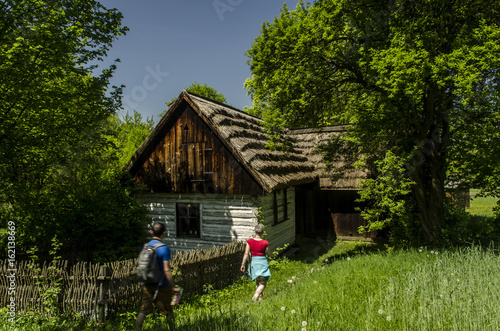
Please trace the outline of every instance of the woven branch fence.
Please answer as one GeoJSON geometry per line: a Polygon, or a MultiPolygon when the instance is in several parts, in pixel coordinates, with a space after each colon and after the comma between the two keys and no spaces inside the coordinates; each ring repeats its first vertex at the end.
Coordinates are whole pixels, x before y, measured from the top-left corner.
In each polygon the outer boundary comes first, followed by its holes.
{"type": "MultiPolygon", "coordinates": [[[[98,319],[101,323],[122,313],[139,310],[140,304],[140,284],[136,277],[135,267],[137,259],[105,263],[80,262],[70,266],[67,261],[57,261],[54,268],[50,268],[51,264],[47,263],[30,268],[31,261],[20,261],[15,263],[15,269],[10,265],[8,260],[0,261],[0,307],[12,307],[12,302],[15,297],[15,312],[34,312],[44,315],[48,314],[44,302],[43,294],[51,286],[50,282],[55,277],[60,279],[59,306],[62,312],[76,314],[87,319],[98,319]]],[[[170,261],[176,284],[184,288],[184,297],[202,293],[204,284],[210,284],[215,288],[230,284],[239,277],[240,273],[239,269],[245,246],[245,242],[233,242],[224,246],[175,253],[170,261]]]]}

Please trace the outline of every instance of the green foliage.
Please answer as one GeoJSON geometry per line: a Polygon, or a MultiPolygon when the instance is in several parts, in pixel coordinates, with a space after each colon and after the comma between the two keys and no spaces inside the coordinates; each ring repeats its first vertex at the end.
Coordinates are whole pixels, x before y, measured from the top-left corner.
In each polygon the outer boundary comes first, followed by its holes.
{"type": "Polygon", "coordinates": [[[88,153],[88,149],[84,146],[80,151],[67,158],[67,164],[55,166],[45,174],[45,182],[35,190],[23,192],[22,200],[15,204],[8,216],[16,221],[17,228],[16,243],[21,256],[29,247],[38,246],[42,257],[48,257],[50,239],[56,235],[63,240],[64,249],[63,254],[65,259],[96,260],[94,261],[115,260],[134,257],[135,247],[140,246],[144,233],[142,224],[145,224],[145,208],[133,197],[134,189],[128,175],[107,165],[115,162],[106,156],[88,153]]]}
{"type": "Polygon", "coordinates": [[[228,299],[232,296],[231,292],[232,288],[230,287],[226,287],[219,290],[215,290],[211,284],[205,284],[203,287],[204,295],[200,297],[199,301],[203,306],[203,307],[209,311],[209,315],[215,315],[223,316],[231,311],[231,305],[227,305],[228,299]]]}
{"type": "Polygon", "coordinates": [[[116,149],[109,139],[110,130],[109,119],[120,107],[121,87],[109,88],[109,81],[115,69],[115,64],[99,73],[97,64],[104,58],[114,40],[128,30],[121,26],[122,14],[115,9],[107,9],[95,0],[61,2],[31,1],[10,1],[1,6],[0,69],[0,166],[0,229],[9,221],[16,222],[16,246],[19,258],[31,247],[38,246],[41,260],[49,257],[50,241],[55,235],[63,240],[63,258],[104,259],[108,254],[111,260],[128,255],[127,245],[136,245],[142,236],[139,225],[143,222],[144,210],[131,198],[132,186],[118,167],[116,149]]]}
{"type": "Polygon", "coordinates": [[[110,133],[109,138],[112,142],[118,153],[118,167],[123,168],[128,162],[149,134],[155,128],[155,123],[152,117],[148,118],[144,121],[142,115],[135,110],[131,116],[128,112],[121,118],[117,115],[112,116],[110,120],[110,133]]]}
{"type": "Polygon", "coordinates": [[[272,256],[268,257],[268,262],[270,269],[275,270],[279,270],[286,266],[289,262],[289,259],[285,256],[282,254],[288,249],[289,245],[288,243],[281,247],[277,247],[275,251],[273,253],[272,251],[272,256]]]}
{"type": "Polygon", "coordinates": [[[282,127],[321,126],[335,124],[348,124],[346,133],[342,138],[348,147],[330,150],[329,158],[334,161],[337,155],[346,156],[344,166],[353,165],[357,160],[342,152],[355,151],[355,156],[364,157],[368,170],[376,172],[376,161],[384,160],[386,150],[401,158],[408,158],[408,176],[413,182],[412,193],[423,234],[428,241],[438,240],[444,222],[445,184],[473,185],[498,196],[498,179],[499,119],[498,103],[499,97],[498,71],[500,67],[500,46],[497,42],[500,33],[498,13],[500,3],[482,0],[464,1],[406,1],[336,0],[315,2],[311,4],[299,3],[296,9],[291,11],[285,6],[272,23],[264,22],[261,32],[247,54],[253,76],[244,83],[254,101],[252,113],[262,117],[269,132],[273,137],[271,144],[278,145],[282,127]]]}
{"type": "Polygon", "coordinates": [[[28,252],[31,262],[28,267],[34,271],[34,279],[44,306],[44,314],[30,312],[21,315],[17,314],[15,323],[9,322],[12,330],[18,329],[23,330],[27,329],[34,330],[65,330],[82,324],[82,321],[78,319],[77,315],[72,316],[70,311],[62,311],[60,299],[62,288],[62,281],[61,270],[57,267],[58,261],[61,259],[60,252],[62,244],[55,235],[51,240],[50,261],[43,275],[42,273],[41,262],[38,255],[38,248],[34,246],[28,252]]]}
{"type": "Polygon", "coordinates": [[[358,202],[362,202],[368,207],[361,210],[361,214],[368,223],[367,227],[360,227],[359,232],[362,233],[388,228],[392,231],[390,236],[393,241],[411,240],[416,220],[412,218],[412,211],[414,207],[414,203],[411,196],[411,187],[414,183],[406,175],[407,171],[405,167],[407,160],[399,158],[390,151],[388,151],[384,159],[375,163],[377,171],[375,176],[364,181],[358,202]]]}
{"type": "Polygon", "coordinates": [[[444,231],[445,237],[450,245],[461,246],[475,244],[484,245],[488,245],[492,242],[500,245],[500,218],[491,216],[473,215],[466,211],[460,208],[448,207],[446,215],[446,226],[444,231]]]}
{"type": "Polygon", "coordinates": [[[44,181],[46,172],[55,164],[62,163],[75,145],[90,134],[111,114],[120,106],[121,87],[108,91],[108,82],[115,69],[114,65],[106,69],[98,76],[92,76],[97,67],[86,64],[92,61],[97,62],[105,56],[113,40],[126,31],[121,25],[122,14],[115,10],[108,10],[96,1],[62,2],[31,1],[10,1],[1,7],[2,18],[0,44],[0,149],[0,198],[12,202],[20,192],[33,189],[28,184],[44,181]]]}
{"type": "Polygon", "coordinates": [[[28,252],[29,255],[30,253],[31,263],[28,267],[35,272],[34,278],[42,299],[46,316],[50,317],[59,312],[61,308],[59,304],[59,296],[61,292],[62,282],[61,270],[57,269],[57,262],[62,258],[58,254],[62,245],[58,240],[56,236],[54,236],[51,241],[52,250],[49,253],[52,260],[47,268],[46,274],[42,275],[41,271],[42,271],[39,259],[37,255],[38,247],[32,247],[28,252]]]}
{"type": "Polygon", "coordinates": [[[226,98],[223,94],[219,93],[216,89],[212,87],[207,85],[206,83],[202,85],[198,83],[196,81],[193,83],[188,87],[185,89],[189,92],[205,97],[221,103],[226,103],[226,98]]]}

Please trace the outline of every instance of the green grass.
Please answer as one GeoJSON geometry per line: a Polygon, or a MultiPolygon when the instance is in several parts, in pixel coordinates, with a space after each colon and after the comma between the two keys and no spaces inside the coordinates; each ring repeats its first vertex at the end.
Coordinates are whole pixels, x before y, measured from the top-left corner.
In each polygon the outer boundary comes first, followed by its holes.
{"type": "MultiPolygon", "coordinates": [[[[373,252],[375,246],[364,243],[339,242],[334,248],[311,264],[294,261],[280,264],[280,269],[274,271],[265,293],[265,300],[261,303],[250,303],[254,285],[249,282],[241,283],[228,290],[216,292],[180,306],[177,312],[177,324],[180,330],[300,330],[304,328],[308,330],[498,330],[500,326],[500,258],[490,250],[483,250],[478,247],[448,251],[436,251],[425,248],[390,252],[385,251],[373,252]]],[[[146,330],[163,330],[162,320],[149,319],[146,330]]]]}
{"type": "Polygon", "coordinates": [[[483,216],[493,217],[494,215],[493,209],[497,204],[498,199],[491,197],[476,197],[480,190],[475,189],[471,189],[470,193],[471,197],[470,207],[466,210],[474,215],[483,216]]]}
{"type": "MultiPolygon", "coordinates": [[[[249,281],[242,281],[220,291],[207,290],[207,294],[184,301],[176,308],[177,330],[303,330],[400,330],[500,330],[500,259],[498,253],[489,248],[473,247],[450,250],[436,250],[425,248],[392,251],[370,243],[352,242],[337,242],[333,248],[313,261],[300,254],[301,260],[290,260],[272,264],[272,277],[264,293],[264,301],[260,303],[250,303],[255,286],[249,281]]],[[[130,313],[106,327],[105,330],[131,330],[136,313],[130,313]]],[[[166,330],[163,318],[156,315],[147,318],[143,330],[166,330]]],[[[88,330],[96,329],[88,326],[88,330]]]]}

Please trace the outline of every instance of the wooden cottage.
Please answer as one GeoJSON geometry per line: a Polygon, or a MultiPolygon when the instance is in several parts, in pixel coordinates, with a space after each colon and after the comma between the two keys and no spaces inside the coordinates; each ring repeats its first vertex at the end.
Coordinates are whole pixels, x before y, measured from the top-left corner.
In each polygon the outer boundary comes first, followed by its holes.
{"type": "Polygon", "coordinates": [[[167,226],[166,242],[175,249],[207,248],[237,240],[246,240],[252,236],[254,227],[261,220],[265,224],[267,237],[273,249],[295,241],[296,236],[324,234],[333,228],[332,216],[337,213],[348,214],[352,212],[355,181],[346,180],[344,189],[338,192],[328,186],[327,174],[322,173],[321,155],[315,151],[314,145],[331,134],[337,134],[343,131],[341,127],[326,128],[322,134],[311,130],[293,130],[289,133],[297,140],[296,148],[285,154],[279,151],[270,151],[265,148],[268,137],[261,125],[262,120],[232,107],[183,91],[128,163],[127,168],[136,181],[146,186],[149,192],[140,196],[147,208],[152,221],[165,221],[167,226]]]}
{"type": "Polygon", "coordinates": [[[314,172],[317,176],[316,181],[310,184],[296,187],[296,208],[297,212],[296,221],[296,233],[301,236],[310,237],[325,236],[329,237],[356,238],[373,236],[373,234],[358,235],[359,226],[367,224],[361,216],[356,207],[361,207],[356,201],[358,197],[358,189],[362,180],[367,177],[366,171],[342,169],[343,177],[333,181],[331,172],[344,165],[340,163],[334,164],[332,170],[328,171],[321,152],[317,147],[327,144],[332,138],[345,132],[345,126],[330,126],[330,127],[295,129],[288,132],[295,141],[295,147],[314,165],[314,172]]]}

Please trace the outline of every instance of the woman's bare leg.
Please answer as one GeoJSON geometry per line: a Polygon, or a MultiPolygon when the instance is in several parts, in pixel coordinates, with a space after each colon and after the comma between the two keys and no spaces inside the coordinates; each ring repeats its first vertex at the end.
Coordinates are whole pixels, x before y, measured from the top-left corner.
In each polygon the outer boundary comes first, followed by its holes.
{"type": "Polygon", "coordinates": [[[262,297],[262,292],[263,292],[266,286],[265,282],[263,285],[262,283],[257,286],[257,287],[254,295],[252,299],[252,301],[255,301],[262,297]]]}

